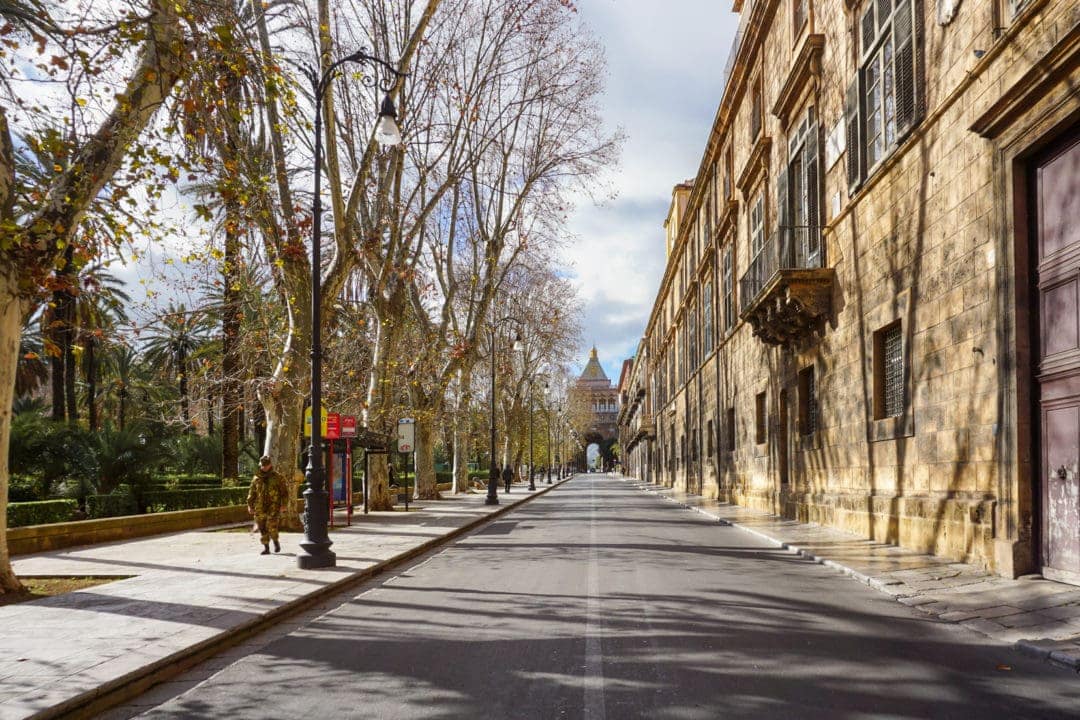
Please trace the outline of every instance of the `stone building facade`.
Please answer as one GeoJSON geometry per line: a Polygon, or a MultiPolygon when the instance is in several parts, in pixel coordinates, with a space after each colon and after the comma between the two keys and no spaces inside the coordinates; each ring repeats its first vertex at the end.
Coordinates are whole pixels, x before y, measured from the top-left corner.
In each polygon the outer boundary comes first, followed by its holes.
{"type": "MultiPolygon", "coordinates": [[[[611,447],[618,438],[618,391],[607,376],[598,360],[597,348],[593,347],[588,360],[582,372],[570,390],[572,402],[588,408],[588,422],[581,440],[584,447],[594,443],[599,446],[606,466],[611,465],[611,447]]],[[[584,467],[584,454],[582,454],[580,466],[584,467]]]]}
{"type": "Polygon", "coordinates": [[[1065,0],[735,0],[742,21],[718,110],[694,181],[676,186],[667,223],[668,264],[628,382],[620,428],[638,477],[797,518],[852,530],[871,538],[975,563],[1010,577],[1035,570],[1064,581],[1080,582],[1080,221],[1080,69],[1080,3],[1065,0]]]}

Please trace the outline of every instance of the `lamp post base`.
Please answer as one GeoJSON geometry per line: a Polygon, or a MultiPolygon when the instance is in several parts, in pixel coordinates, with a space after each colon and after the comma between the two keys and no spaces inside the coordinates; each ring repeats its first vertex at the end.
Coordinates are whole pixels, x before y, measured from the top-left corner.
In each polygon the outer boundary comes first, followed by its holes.
{"type": "Polygon", "coordinates": [[[498,505],[499,503],[497,492],[497,484],[498,480],[489,477],[488,486],[488,492],[485,501],[485,505],[498,505]]]}
{"type": "Polygon", "coordinates": [[[301,569],[315,569],[332,567],[336,567],[336,554],[329,549],[329,543],[325,544],[315,544],[301,543],[301,551],[297,555],[297,567],[301,569]]]}

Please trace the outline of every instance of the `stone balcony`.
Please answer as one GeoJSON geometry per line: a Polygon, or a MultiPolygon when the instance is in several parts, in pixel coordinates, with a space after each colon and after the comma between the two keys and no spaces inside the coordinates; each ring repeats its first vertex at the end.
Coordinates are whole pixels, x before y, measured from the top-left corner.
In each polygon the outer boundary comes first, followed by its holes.
{"type": "Polygon", "coordinates": [[[740,281],[740,297],[741,317],[752,325],[754,336],[771,345],[791,346],[822,331],[830,311],[835,277],[835,270],[824,266],[824,248],[820,227],[788,226],[778,228],[768,239],[740,281]]]}

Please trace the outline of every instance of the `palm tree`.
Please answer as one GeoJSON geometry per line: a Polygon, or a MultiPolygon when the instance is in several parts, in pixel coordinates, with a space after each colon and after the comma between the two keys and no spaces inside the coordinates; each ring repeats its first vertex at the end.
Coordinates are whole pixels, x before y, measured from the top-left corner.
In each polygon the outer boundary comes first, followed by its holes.
{"type": "Polygon", "coordinates": [[[178,383],[178,388],[182,423],[186,431],[191,426],[188,383],[191,357],[203,342],[204,334],[198,314],[188,311],[183,304],[176,305],[170,303],[160,321],[149,329],[145,350],[147,360],[174,375],[178,383]]]}
{"type": "Polygon", "coordinates": [[[110,335],[118,325],[128,320],[124,304],[130,303],[130,297],[122,288],[122,282],[105,270],[105,265],[98,263],[84,268],[78,273],[79,293],[76,298],[76,318],[78,325],[77,339],[83,350],[82,367],[86,388],[89,428],[95,431],[98,427],[98,383],[100,359],[98,350],[110,342],[110,335]]]}
{"type": "Polygon", "coordinates": [[[15,381],[15,393],[16,399],[28,397],[44,385],[49,378],[49,369],[44,359],[44,343],[40,330],[40,318],[33,318],[24,325],[20,338],[19,358],[15,381]]]}

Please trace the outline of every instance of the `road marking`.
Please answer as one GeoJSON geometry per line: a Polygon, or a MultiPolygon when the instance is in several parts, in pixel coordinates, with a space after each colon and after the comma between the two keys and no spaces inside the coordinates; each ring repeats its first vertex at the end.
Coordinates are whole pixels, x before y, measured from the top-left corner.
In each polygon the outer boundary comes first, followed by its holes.
{"type": "Polygon", "coordinates": [[[585,635],[585,651],[584,704],[585,716],[591,720],[601,720],[605,718],[601,615],[599,591],[599,568],[597,544],[596,506],[594,490],[595,484],[590,482],[590,545],[587,575],[587,609],[585,635]]]}

